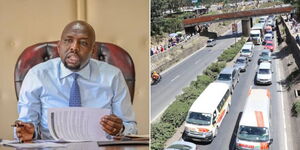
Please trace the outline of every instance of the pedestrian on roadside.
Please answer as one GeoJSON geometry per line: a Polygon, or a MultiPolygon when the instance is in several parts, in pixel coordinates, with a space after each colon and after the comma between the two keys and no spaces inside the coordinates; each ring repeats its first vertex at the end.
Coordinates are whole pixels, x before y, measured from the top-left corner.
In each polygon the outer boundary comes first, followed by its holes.
{"type": "Polygon", "coordinates": [[[300,38],[298,34],[297,33],[296,39],[296,41],[299,45],[300,43],[300,38]]]}

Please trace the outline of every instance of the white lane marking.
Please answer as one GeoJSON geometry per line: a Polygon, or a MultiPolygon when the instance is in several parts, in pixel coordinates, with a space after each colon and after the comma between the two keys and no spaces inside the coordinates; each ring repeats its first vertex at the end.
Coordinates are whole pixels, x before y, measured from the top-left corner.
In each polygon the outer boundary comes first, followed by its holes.
{"type": "Polygon", "coordinates": [[[171,80],[171,82],[172,82],[181,76],[179,75],[176,76],[176,77],[171,80]]]}
{"type": "Polygon", "coordinates": [[[171,66],[165,70],[160,73],[162,75],[170,70],[174,68],[178,65],[190,58],[195,55],[199,53],[204,49],[207,47],[205,46],[203,47],[198,50],[197,50],[188,56],[176,63],[171,66]]]}
{"type": "MultiPolygon", "coordinates": [[[[287,139],[287,133],[286,135],[287,130],[286,126],[285,113],[284,104],[283,99],[284,101],[283,93],[283,89],[281,84],[279,84],[279,88],[281,92],[279,93],[280,95],[282,108],[283,114],[282,112],[283,119],[283,123],[284,133],[283,131],[284,135],[284,142],[285,150],[288,150],[287,139]]],[[[281,74],[280,67],[278,67],[278,74],[277,72],[278,76],[278,80],[281,80],[281,74]]],[[[276,66],[279,66],[277,60],[276,62],[276,66]]]]}

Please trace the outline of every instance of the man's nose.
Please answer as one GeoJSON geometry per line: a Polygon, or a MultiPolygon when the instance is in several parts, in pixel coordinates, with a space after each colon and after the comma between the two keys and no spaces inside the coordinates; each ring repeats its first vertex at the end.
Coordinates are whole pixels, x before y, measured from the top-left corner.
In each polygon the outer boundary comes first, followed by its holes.
{"type": "Polygon", "coordinates": [[[74,41],[71,45],[70,50],[76,52],[78,52],[79,48],[78,41],[74,40],[74,41]]]}

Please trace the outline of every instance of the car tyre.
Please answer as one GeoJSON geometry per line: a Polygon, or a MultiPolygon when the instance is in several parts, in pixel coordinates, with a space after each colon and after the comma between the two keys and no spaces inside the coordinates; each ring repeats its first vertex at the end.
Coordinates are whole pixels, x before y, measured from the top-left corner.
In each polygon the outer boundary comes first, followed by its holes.
{"type": "Polygon", "coordinates": [[[226,112],[228,115],[230,108],[230,104],[228,104],[227,112],[226,112]]]}

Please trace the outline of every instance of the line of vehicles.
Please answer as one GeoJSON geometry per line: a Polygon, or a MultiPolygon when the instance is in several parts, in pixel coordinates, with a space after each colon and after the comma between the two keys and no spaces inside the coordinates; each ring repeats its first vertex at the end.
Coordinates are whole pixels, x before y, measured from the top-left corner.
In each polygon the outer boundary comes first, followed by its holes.
{"type": "MultiPolygon", "coordinates": [[[[261,17],[258,24],[254,26],[257,28],[259,25],[259,30],[254,28],[253,33],[251,29],[250,41],[243,46],[240,52],[240,56],[234,63],[233,67],[227,67],[222,70],[215,81],[208,86],[195,101],[192,105],[185,120],[185,128],[182,137],[185,140],[202,141],[211,142],[216,136],[224,118],[230,109],[231,103],[231,96],[239,80],[239,74],[246,71],[249,61],[252,61],[254,46],[254,44],[261,44],[263,43],[261,39],[262,35],[266,33],[264,40],[264,44],[271,42],[273,43],[273,29],[275,28],[274,17],[270,16],[271,17],[261,17]]],[[[243,150],[254,149],[269,149],[270,145],[273,141],[270,130],[271,121],[270,106],[270,102],[271,98],[269,89],[262,88],[256,87],[258,88],[250,88],[249,94],[246,100],[246,104],[244,107],[236,135],[236,139],[235,148],[243,150]]],[[[272,84],[272,58],[271,56],[274,49],[267,46],[262,50],[258,60],[257,59],[258,66],[255,78],[255,84],[261,84],[268,85],[272,84]]]]}

